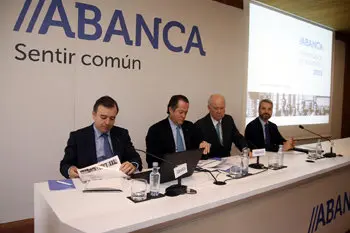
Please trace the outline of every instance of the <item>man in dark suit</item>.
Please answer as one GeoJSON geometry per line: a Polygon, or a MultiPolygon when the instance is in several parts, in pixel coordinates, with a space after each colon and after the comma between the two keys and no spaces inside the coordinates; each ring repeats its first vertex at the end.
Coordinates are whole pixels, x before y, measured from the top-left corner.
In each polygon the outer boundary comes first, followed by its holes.
{"type": "Polygon", "coordinates": [[[141,170],[142,168],[142,163],[139,155],[134,148],[127,130],[119,127],[114,126],[116,116],[120,110],[115,100],[108,96],[104,96],[97,100],[93,108],[92,116],[94,121],[92,125],[70,133],[66,148],[64,157],[60,163],[60,171],[63,176],[67,178],[77,178],[78,176],[77,169],[92,165],[96,163],[117,155],[122,163],[120,169],[120,170],[126,174],[132,174],[136,169],[141,170]]]}
{"type": "Polygon", "coordinates": [[[208,101],[208,107],[209,113],[204,117],[200,119],[195,123],[201,130],[205,140],[211,144],[210,153],[206,156],[201,157],[204,159],[206,158],[217,157],[225,157],[230,156],[231,148],[233,142],[241,152],[243,148],[248,147],[248,145],[244,138],[239,132],[235,125],[233,118],[229,115],[225,115],[225,98],[221,95],[215,94],[211,95],[208,101]]]}
{"type": "MultiPolygon", "coordinates": [[[[203,141],[200,131],[192,122],[185,120],[189,107],[189,102],[186,96],[180,95],[171,96],[167,109],[168,117],[151,126],[148,131],[146,138],[146,142],[147,152],[155,155],[161,158],[166,154],[170,153],[203,148],[203,153],[206,154],[210,151],[210,146],[207,142],[203,141]]],[[[146,159],[149,167],[152,167],[152,163],[156,162],[160,163],[163,162],[147,154],[146,159]]]]}
{"type": "Polygon", "coordinates": [[[245,137],[252,145],[250,146],[254,149],[255,148],[264,148],[268,151],[278,151],[279,145],[283,145],[283,150],[287,151],[293,148],[295,144],[293,138],[289,139],[290,140],[285,140],[280,133],[277,127],[277,125],[269,121],[272,115],[272,111],[273,105],[272,101],[268,99],[264,99],[259,102],[259,117],[249,123],[246,128],[245,133],[245,137]]]}

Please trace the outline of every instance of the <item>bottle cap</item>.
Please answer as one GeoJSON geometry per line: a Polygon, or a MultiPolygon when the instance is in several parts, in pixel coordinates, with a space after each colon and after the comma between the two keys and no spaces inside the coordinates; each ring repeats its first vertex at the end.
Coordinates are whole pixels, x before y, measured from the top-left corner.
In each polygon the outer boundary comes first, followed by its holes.
{"type": "Polygon", "coordinates": [[[154,162],[152,163],[153,167],[158,167],[158,162],[154,162]]]}

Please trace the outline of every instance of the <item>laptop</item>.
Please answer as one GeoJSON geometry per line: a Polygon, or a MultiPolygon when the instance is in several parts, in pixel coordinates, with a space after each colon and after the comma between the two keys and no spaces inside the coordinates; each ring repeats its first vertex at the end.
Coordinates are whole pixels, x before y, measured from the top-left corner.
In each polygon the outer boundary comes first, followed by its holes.
{"type": "MultiPolygon", "coordinates": [[[[189,150],[181,152],[177,152],[171,153],[164,155],[163,160],[170,162],[168,163],[163,161],[161,162],[159,171],[160,173],[160,183],[163,183],[175,180],[174,169],[175,166],[180,164],[187,163],[187,173],[183,174],[181,178],[187,177],[192,175],[202,155],[202,150],[197,149],[199,150],[189,150]]],[[[136,178],[141,178],[147,180],[149,183],[149,177],[152,170],[148,170],[150,171],[139,172],[141,173],[136,173],[131,175],[131,178],[135,179],[136,178]]]]}

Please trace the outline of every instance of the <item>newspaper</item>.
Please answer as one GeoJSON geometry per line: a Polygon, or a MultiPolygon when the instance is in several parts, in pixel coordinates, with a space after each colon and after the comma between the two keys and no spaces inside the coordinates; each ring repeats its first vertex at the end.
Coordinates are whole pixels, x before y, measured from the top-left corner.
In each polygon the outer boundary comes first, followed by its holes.
{"type": "Polygon", "coordinates": [[[121,172],[120,169],[121,163],[118,156],[116,154],[116,156],[84,168],[80,169],[78,169],[78,173],[80,178],[82,182],[85,182],[93,180],[97,180],[115,178],[127,177],[126,173],[121,172]]]}

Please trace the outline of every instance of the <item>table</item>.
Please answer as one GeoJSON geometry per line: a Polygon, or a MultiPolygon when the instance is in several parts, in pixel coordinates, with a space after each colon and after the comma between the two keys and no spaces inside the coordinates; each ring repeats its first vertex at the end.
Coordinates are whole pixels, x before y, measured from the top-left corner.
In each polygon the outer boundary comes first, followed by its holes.
{"type": "MultiPolygon", "coordinates": [[[[255,175],[227,182],[227,186],[214,186],[212,177],[206,173],[196,173],[190,177],[183,179],[183,184],[195,189],[199,192],[194,195],[183,195],[176,197],[166,197],[135,204],[126,198],[131,192],[127,190],[121,193],[82,193],[83,184],[78,180],[74,180],[77,190],[49,191],[47,182],[34,184],[34,200],[35,232],[39,233],[50,232],[93,232],[196,232],[290,232],[344,232],[350,228],[350,138],[335,140],[334,152],[345,155],[341,157],[321,159],[313,163],[305,162],[306,154],[286,152],[285,157],[285,164],[289,167],[279,170],[271,170],[255,175]],[[338,210],[341,205],[341,214],[338,210]]],[[[329,143],[323,141],[322,146],[326,152],[329,148],[329,143]]],[[[170,182],[161,185],[161,192],[168,186],[175,182],[170,182]]],[[[268,159],[264,157],[259,160],[266,164],[268,159]]],[[[219,175],[218,179],[224,179],[223,175],[219,175]]]]}

